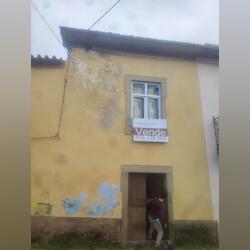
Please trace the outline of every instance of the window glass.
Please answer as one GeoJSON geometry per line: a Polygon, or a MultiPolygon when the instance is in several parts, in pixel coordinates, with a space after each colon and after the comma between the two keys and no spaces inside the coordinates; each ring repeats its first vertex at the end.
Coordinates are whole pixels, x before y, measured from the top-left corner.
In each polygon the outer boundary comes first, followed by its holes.
{"type": "Polygon", "coordinates": [[[134,97],[133,102],[133,110],[134,118],[144,118],[144,98],[136,97],[134,97]]]}
{"type": "Polygon", "coordinates": [[[149,92],[146,94],[151,95],[159,95],[160,93],[159,85],[153,84],[155,85],[151,85],[149,84],[147,88],[147,92],[149,92]]]}
{"type": "Polygon", "coordinates": [[[148,99],[148,118],[151,119],[159,119],[159,99],[149,98],[148,99]]]}
{"type": "Polygon", "coordinates": [[[143,84],[137,83],[133,83],[133,93],[136,94],[145,94],[145,85],[143,84]]]}

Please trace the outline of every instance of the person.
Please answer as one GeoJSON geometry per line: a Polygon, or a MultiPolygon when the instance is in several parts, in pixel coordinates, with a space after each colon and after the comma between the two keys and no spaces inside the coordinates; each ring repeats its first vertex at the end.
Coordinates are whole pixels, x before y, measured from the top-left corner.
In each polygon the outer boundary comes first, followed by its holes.
{"type": "Polygon", "coordinates": [[[166,209],[165,208],[164,200],[162,197],[156,196],[158,197],[151,198],[147,200],[148,212],[148,217],[150,225],[148,233],[148,238],[151,239],[152,239],[154,229],[155,230],[157,231],[157,235],[155,245],[157,248],[161,245],[161,242],[163,234],[163,228],[161,222],[162,220],[164,223],[164,228],[168,227],[167,226],[167,224],[165,222],[165,213],[166,209]]]}

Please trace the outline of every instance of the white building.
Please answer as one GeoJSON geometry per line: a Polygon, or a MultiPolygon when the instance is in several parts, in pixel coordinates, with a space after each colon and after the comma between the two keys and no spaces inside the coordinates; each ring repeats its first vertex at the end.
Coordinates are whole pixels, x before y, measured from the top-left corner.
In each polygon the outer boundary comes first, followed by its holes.
{"type": "Polygon", "coordinates": [[[208,162],[210,179],[211,191],[213,207],[214,217],[218,222],[219,219],[219,156],[217,150],[217,146],[216,140],[215,131],[214,122],[213,118],[219,117],[219,62],[214,60],[201,60],[201,59],[197,61],[198,74],[200,83],[201,102],[202,104],[203,119],[205,135],[208,162]]]}

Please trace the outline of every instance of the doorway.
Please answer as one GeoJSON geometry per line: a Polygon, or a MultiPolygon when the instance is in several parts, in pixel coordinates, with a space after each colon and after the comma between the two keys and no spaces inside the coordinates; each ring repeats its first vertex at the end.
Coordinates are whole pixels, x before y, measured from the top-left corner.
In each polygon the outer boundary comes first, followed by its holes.
{"type": "MultiPolygon", "coordinates": [[[[171,237],[172,206],[172,168],[161,166],[156,167],[136,166],[123,166],[122,171],[122,194],[123,198],[122,221],[122,241],[123,245],[129,242],[143,242],[148,240],[147,235],[149,224],[147,217],[147,212],[146,200],[158,195],[165,196],[166,204],[166,217],[165,219],[168,224],[168,228],[164,230],[163,239],[170,239],[171,237]]],[[[154,236],[152,237],[156,237],[156,231],[154,236]]]]}
{"type": "MultiPolygon", "coordinates": [[[[165,221],[161,223],[163,227],[164,225],[163,223],[166,222],[168,226],[169,222],[168,204],[167,185],[167,178],[166,174],[156,173],[149,173],[147,174],[146,175],[146,198],[148,199],[156,197],[164,197],[165,201],[165,209],[164,220],[165,221]]],[[[169,238],[169,232],[168,228],[164,229],[164,227],[163,228],[164,232],[162,240],[168,240],[169,238]]],[[[150,225],[148,220],[146,217],[147,225],[147,231],[146,229],[147,233],[150,225]]],[[[156,237],[156,231],[154,231],[153,237],[154,241],[156,237]]],[[[148,207],[146,210],[146,214],[148,214],[148,207]]],[[[149,240],[148,237],[145,239],[149,240]]]]}

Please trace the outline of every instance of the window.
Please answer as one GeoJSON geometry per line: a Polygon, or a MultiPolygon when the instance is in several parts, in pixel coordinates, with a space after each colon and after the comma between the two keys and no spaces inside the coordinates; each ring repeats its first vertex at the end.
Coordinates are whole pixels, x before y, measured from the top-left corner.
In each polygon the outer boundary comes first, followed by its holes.
{"type": "Polygon", "coordinates": [[[143,76],[133,75],[126,75],[125,87],[126,101],[126,109],[125,130],[125,134],[132,134],[132,118],[150,119],[166,119],[166,105],[167,89],[167,85],[166,78],[156,77],[143,76]]]}
{"type": "Polygon", "coordinates": [[[131,111],[131,117],[133,118],[150,119],[160,119],[161,117],[161,97],[160,84],[154,83],[136,82],[132,82],[131,86],[132,90],[131,91],[132,95],[131,102],[132,100],[131,111]]]}

